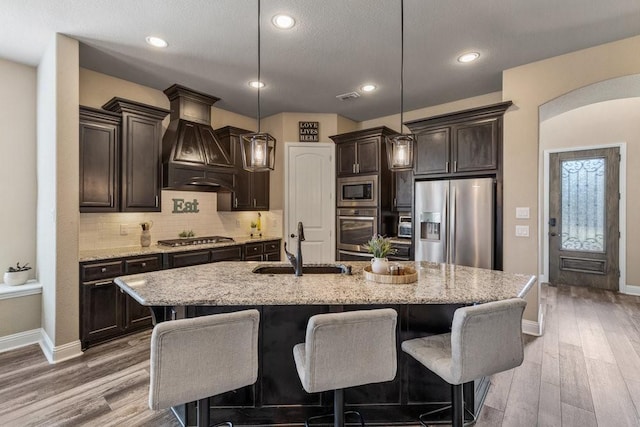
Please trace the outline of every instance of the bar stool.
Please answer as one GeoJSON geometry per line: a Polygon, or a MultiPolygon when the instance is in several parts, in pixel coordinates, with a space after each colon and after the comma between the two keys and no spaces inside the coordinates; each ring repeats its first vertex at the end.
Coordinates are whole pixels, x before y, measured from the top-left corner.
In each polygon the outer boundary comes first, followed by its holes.
{"type": "MultiPolygon", "coordinates": [[[[149,407],[154,410],[163,409],[197,400],[197,426],[209,426],[209,397],[256,383],[258,370],[258,339],[259,311],[252,309],[243,311],[162,322],[154,327],[151,340],[149,407]]],[[[218,424],[232,426],[230,422],[218,424]]]]}
{"type": "MultiPolygon", "coordinates": [[[[505,300],[460,308],[455,311],[452,324],[451,333],[436,335],[404,341],[400,348],[452,386],[452,427],[463,427],[464,417],[463,384],[487,376],[519,366],[523,360],[523,345],[521,328],[522,317],[526,302],[519,298],[505,300]]],[[[445,422],[424,421],[423,417],[449,408],[447,407],[419,415],[420,423],[424,426],[428,424],[441,424],[445,422]]]]}
{"type": "MultiPolygon", "coordinates": [[[[293,353],[297,371],[304,389],[309,393],[313,393],[334,390],[334,402],[333,417],[335,426],[344,426],[344,388],[394,380],[397,369],[396,333],[397,313],[392,309],[366,310],[314,315],[308,320],[305,342],[294,346],[293,353]]],[[[365,425],[362,416],[354,411],[348,411],[360,415],[360,424],[365,425]]],[[[304,423],[307,427],[310,420],[321,417],[312,417],[304,423]]]]}

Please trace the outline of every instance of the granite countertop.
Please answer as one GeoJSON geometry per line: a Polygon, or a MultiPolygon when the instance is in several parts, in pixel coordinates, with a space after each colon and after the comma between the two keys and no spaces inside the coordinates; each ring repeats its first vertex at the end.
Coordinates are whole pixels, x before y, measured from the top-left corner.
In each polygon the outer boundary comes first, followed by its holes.
{"type": "Polygon", "coordinates": [[[234,242],[223,242],[207,244],[191,245],[175,247],[157,245],[153,245],[145,248],[137,246],[79,251],[79,262],[95,261],[99,260],[135,256],[151,255],[165,253],[181,252],[238,245],[242,245],[246,243],[261,242],[281,239],[281,237],[272,236],[254,237],[245,236],[241,237],[234,237],[234,242]]]}
{"type": "Polygon", "coordinates": [[[262,275],[251,272],[257,265],[289,265],[284,263],[244,262],[222,262],[120,277],[114,279],[118,285],[143,305],[158,306],[224,305],[300,305],[363,304],[460,304],[479,303],[524,296],[537,280],[534,276],[444,264],[411,261],[399,263],[415,267],[418,272],[418,282],[410,284],[381,284],[364,280],[362,270],[369,262],[356,261],[343,263],[352,266],[352,275],[330,274],[308,274],[298,277],[292,275],[262,275]]]}

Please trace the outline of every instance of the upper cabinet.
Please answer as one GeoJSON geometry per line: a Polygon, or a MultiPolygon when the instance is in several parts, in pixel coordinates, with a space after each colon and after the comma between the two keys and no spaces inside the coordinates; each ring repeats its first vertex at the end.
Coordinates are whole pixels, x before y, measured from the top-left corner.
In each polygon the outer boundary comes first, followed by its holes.
{"type": "Polygon", "coordinates": [[[330,137],[336,144],[337,176],[346,176],[362,174],[375,174],[381,172],[382,168],[386,168],[386,149],[384,140],[386,136],[394,134],[392,130],[385,127],[374,128],[337,135],[330,137]]]}
{"type": "Polygon", "coordinates": [[[162,120],[170,111],[155,107],[119,98],[113,98],[101,110],[80,106],[80,212],[152,212],[161,210],[161,158],[162,120]]]}
{"type": "Polygon", "coordinates": [[[155,107],[120,98],[114,98],[102,107],[110,111],[122,114],[121,145],[121,212],[161,212],[161,184],[162,180],[161,163],[162,121],[168,114],[168,110],[155,107]]]}
{"type": "Polygon", "coordinates": [[[119,177],[120,129],[121,119],[120,115],[102,110],[86,107],[80,107],[79,117],[80,163],[80,177],[79,190],[80,212],[116,212],[119,208],[119,177]]]}
{"type": "Polygon", "coordinates": [[[502,118],[505,111],[513,103],[509,101],[480,108],[477,108],[405,123],[416,136],[416,142],[414,171],[416,175],[442,176],[455,175],[474,175],[480,173],[497,173],[499,169],[502,145],[502,118]]]}

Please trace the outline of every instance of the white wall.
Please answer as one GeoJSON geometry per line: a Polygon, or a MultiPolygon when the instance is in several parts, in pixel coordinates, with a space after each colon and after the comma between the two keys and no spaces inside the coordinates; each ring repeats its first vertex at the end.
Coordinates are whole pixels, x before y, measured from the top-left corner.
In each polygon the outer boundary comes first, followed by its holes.
{"type": "MultiPolygon", "coordinates": [[[[36,268],[36,150],[36,68],[0,59],[0,91],[3,95],[3,101],[0,105],[0,160],[0,198],[2,205],[0,212],[0,272],[4,272],[10,265],[27,263],[36,268]]],[[[35,277],[35,268],[31,273],[31,277],[35,277]]],[[[40,307],[36,308],[38,319],[40,307]]]]}

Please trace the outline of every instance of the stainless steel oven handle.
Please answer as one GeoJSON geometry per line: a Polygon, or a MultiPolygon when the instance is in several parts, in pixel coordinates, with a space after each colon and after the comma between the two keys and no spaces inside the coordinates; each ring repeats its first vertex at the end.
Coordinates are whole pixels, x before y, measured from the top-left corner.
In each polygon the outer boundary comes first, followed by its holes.
{"type": "Polygon", "coordinates": [[[354,256],[364,257],[369,258],[373,258],[373,254],[361,252],[357,252],[342,250],[337,251],[342,254],[354,256]]]}
{"type": "Polygon", "coordinates": [[[375,221],[376,217],[370,216],[338,216],[339,221],[340,220],[344,219],[351,220],[360,220],[375,221]]]}

